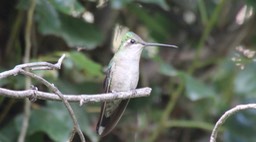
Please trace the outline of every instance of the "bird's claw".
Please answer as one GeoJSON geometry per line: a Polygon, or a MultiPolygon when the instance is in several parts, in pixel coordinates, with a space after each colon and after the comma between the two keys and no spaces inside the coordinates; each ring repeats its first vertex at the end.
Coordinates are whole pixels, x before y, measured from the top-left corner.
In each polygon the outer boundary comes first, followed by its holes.
{"type": "Polygon", "coordinates": [[[37,93],[38,89],[36,86],[31,85],[31,90],[33,90],[33,94],[29,97],[29,99],[31,102],[35,102],[37,100],[37,96],[36,91],[37,93]]]}

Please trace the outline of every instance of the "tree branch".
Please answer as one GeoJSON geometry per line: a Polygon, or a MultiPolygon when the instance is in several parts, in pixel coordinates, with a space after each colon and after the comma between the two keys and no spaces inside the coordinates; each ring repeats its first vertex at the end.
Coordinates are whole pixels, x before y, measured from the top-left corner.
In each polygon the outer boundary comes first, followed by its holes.
{"type": "Polygon", "coordinates": [[[29,63],[18,65],[14,68],[30,68],[30,70],[45,70],[60,69],[61,67],[61,65],[65,57],[65,54],[63,54],[60,58],[56,64],[54,64],[46,62],[39,62],[29,63]]]}
{"type": "Polygon", "coordinates": [[[252,109],[250,108],[256,109],[256,104],[247,104],[243,105],[238,105],[231,109],[225,112],[217,122],[215,125],[210,138],[210,142],[216,142],[217,134],[218,130],[221,126],[225,122],[227,118],[239,111],[247,109],[252,109]]]}
{"type": "Polygon", "coordinates": [[[29,68],[31,69],[29,70],[45,70],[60,69],[62,63],[65,57],[65,54],[63,54],[56,64],[52,64],[47,62],[42,62],[26,63],[18,65],[14,68],[10,70],[0,73],[0,79],[2,79],[13,75],[15,76],[19,73],[20,69],[29,68]]]}
{"type": "MultiPolygon", "coordinates": [[[[140,97],[146,97],[150,95],[152,89],[148,87],[143,87],[145,88],[136,89],[136,94],[134,94],[134,91],[121,92],[111,93],[91,94],[63,94],[63,96],[67,101],[72,102],[80,102],[80,105],[90,102],[101,102],[119,99],[137,98],[140,97]]],[[[57,94],[45,92],[32,90],[33,89],[27,90],[21,90],[19,91],[15,90],[11,90],[3,88],[0,88],[0,96],[3,96],[17,99],[21,99],[33,97],[36,92],[36,94],[37,99],[47,100],[60,101],[62,100],[56,95],[57,94]]]]}

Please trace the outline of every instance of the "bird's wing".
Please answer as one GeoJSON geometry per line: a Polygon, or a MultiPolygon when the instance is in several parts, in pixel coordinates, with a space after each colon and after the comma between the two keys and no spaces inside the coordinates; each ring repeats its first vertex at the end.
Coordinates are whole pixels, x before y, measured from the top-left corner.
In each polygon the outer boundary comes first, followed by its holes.
{"type": "Polygon", "coordinates": [[[112,84],[110,84],[112,77],[112,69],[114,68],[115,64],[115,63],[111,61],[107,69],[106,74],[103,85],[104,89],[105,94],[106,93],[109,93],[110,92],[109,88],[110,90],[110,85],[112,84]]]}
{"type": "MultiPolygon", "coordinates": [[[[129,99],[125,100],[122,100],[119,105],[117,109],[113,111],[110,116],[107,116],[105,115],[106,111],[107,102],[104,102],[101,107],[100,117],[99,118],[96,130],[98,134],[102,137],[108,134],[116,125],[120,119],[129,102],[129,99]]],[[[105,93],[107,93],[111,92],[110,88],[112,76],[112,71],[115,66],[115,65],[112,61],[109,66],[107,70],[106,75],[104,82],[104,85],[105,93]]]]}

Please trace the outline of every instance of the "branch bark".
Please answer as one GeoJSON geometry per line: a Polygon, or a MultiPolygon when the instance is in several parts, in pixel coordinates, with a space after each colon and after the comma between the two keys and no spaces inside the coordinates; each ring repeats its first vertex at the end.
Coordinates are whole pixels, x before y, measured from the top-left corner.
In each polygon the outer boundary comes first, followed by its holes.
{"type": "MultiPolygon", "coordinates": [[[[145,88],[140,88],[135,90],[136,92],[136,94],[134,94],[134,91],[122,92],[111,93],[91,94],[63,94],[63,96],[67,101],[72,102],[79,102],[80,104],[81,105],[90,102],[101,102],[113,100],[118,99],[139,98],[137,97],[146,97],[150,95],[152,89],[148,87],[143,87],[145,88]]],[[[61,101],[61,99],[56,94],[52,93],[45,92],[33,90],[34,89],[26,90],[22,90],[16,91],[18,90],[13,90],[2,88],[0,88],[0,96],[11,97],[9,98],[19,99],[30,98],[34,96],[36,93],[36,97],[37,99],[48,100],[57,101],[61,101]]]]}

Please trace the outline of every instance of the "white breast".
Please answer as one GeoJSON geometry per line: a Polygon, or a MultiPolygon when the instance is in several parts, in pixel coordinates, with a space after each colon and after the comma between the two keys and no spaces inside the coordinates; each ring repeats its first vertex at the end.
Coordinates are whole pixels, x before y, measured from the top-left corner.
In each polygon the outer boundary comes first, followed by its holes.
{"type": "Polygon", "coordinates": [[[129,91],[135,89],[136,89],[138,83],[139,75],[139,61],[122,61],[124,62],[119,62],[115,64],[112,75],[111,83],[110,88],[111,91],[129,91]]]}

